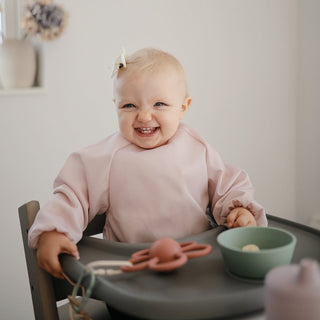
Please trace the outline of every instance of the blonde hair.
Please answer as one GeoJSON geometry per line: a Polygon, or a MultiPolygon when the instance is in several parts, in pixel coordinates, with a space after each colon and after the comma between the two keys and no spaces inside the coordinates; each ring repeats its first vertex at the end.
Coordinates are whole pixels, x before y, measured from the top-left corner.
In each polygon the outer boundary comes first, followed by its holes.
{"type": "Polygon", "coordinates": [[[126,57],[126,66],[119,69],[115,78],[116,79],[121,77],[125,75],[126,77],[130,78],[138,73],[146,72],[156,72],[164,69],[168,67],[180,74],[183,79],[185,83],[186,91],[186,96],[188,96],[188,84],[186,74],[184,69],[182,65],[177,58],[173,56],[173,55],[161,50],[149,47],[138,50],[130,55],[126,57]]]}

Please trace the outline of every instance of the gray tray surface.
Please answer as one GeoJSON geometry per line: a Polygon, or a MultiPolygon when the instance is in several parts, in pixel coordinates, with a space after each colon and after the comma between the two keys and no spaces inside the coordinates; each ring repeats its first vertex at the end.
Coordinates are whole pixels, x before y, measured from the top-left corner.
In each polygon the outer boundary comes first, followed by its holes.
{"type": "MultiPolygon", "coordinates": [[[[145,270],[113,276],[103,277],[97,277],[93,297],[104,301],[111,307],[121,312],[137,318],[155,320],[166,319],[170,320],[207,319],[218,319],[232,317],[254,312],[263,309],[264,299],[264,286],[263,281],[241,279],[229,274],[225,268],[221,253],[216,240],[217,235],[226,229],[223,227],[218,227],[198,235],[179,239],[179,242],[196,241],[200,243],[210,243],[214,248],[210,255],[195,259],[190,259],[185,265],[170,273],[161,273],[149,270],[145,270]]],[[[76,282],[87,263],[96,260],[128,260],[133,252],[148,247],[152,244],[130,244],[113,242],[89,237],[82,240],[78,245],[81,259],[78,261],[68,255],[64,255],[61,260],[63,269],[72,280],[76,282]]],[[[320,232],[286,220],[274,217],[268,216],[269,226],[286,229],[297,236],[297,244],[293,258],[292,263],[298,263],[302,258],[309,257],[320,261],[320,232]]],[[[83,283],[86,287],[88,281],[83,283]]]]}

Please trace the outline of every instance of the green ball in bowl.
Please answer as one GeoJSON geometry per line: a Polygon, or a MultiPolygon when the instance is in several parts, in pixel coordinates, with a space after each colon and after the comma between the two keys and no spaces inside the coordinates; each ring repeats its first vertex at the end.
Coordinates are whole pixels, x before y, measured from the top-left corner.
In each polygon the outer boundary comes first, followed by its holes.
{"type": "Polygon", "coordinates": [[[238,228],[230,229],[219,234],[217,239],[224,261],[229,272],[241,277],[256,279],[263,279],[267,272],[276,266],[290,264],[296,244],[296,239],[294,235],[287,231],[282,229],[270,227],[242,227],[238,228]],[[244,251],[242,248],[250,244],[255,245],[259,247],[259,251],[244,251]]]}

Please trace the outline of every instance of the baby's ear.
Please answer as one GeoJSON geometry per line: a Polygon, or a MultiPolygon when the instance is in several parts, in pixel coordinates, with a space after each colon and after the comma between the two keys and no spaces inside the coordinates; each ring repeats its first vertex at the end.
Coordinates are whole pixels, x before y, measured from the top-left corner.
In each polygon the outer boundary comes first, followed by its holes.
{"type": "Polygon", "coordinates": [[[191,96],[187,96],[189,97],[186,97],[181,107],[181,113],[182,111],[181,118],[181,120],[188,109],[192,101],[192,97],[191,96]]]}

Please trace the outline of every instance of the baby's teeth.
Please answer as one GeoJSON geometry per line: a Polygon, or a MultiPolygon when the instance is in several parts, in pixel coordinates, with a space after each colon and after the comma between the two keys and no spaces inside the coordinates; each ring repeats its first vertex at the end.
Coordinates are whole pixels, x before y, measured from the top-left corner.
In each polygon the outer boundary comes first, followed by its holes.
{"type": "Polygon", "coordinates": [[[141,133],[151,133],[152,132],[152,128],[142,128],[139,130],[143,132],[141,133]]]}

